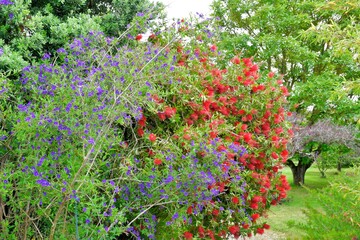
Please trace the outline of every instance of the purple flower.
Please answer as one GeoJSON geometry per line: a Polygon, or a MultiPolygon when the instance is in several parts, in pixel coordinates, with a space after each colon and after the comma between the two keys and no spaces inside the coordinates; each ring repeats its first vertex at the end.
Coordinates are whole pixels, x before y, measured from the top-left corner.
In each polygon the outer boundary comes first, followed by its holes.
{"type": "Polygon", "coordinates": [[[180,215],[176,212],[172,217],[172,220],[176,220],[179,216],[180,215]]]}
{"type": "Polygon", "coordinates": [[[44,187],[49,187],[52,185],[46,180],[44,179],[40,179],[35,182],[43,186],[44,187]]]}
{"type": "Polygon", "coordinates": [[[0,5],[10,5],[14,4],[14,3],[8,0],[0,0],[0,5]]]}
{"type": "Polygon", "coordinates": [[[93,145],[94,143],[95,145],[95,142],[93,138],[90,138],[88,141],[89,143],[93,145]]]}
{"type": "Polygon", "coordinates": [[[50,53],[45,53],[42,58],[43,60],[48,59],[50,59],[50,55],[51,57],[50,53]]]}
{"type": "Polygon", "coordinates": [[[3,50],[4,49],[0,48],[0,58],[3,54],[3,50]]]}

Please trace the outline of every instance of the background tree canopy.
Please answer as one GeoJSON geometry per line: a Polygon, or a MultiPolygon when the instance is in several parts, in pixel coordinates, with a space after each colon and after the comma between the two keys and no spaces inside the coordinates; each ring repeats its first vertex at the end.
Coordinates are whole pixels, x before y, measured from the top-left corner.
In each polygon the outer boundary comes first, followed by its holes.
{"type": "Polygon", "coordinates": [[[223,44],[231,52],[241,52],[245,57],[254,56],[255,62],[262,62],[262,68],[277,71],[284,76],[285,84],[292,93],[290,99],[295,106],[297,112],[304,112],[313,123],[318,119],[330,116],[340,123],[354,123],[358,121],[360,109],[358,104],[360,71],[358,54],[359,50],[359,23],[360,17],[358,1],[334,1],[325,3],[321,1],[301,1],[287,0],[271,1],[215,0],[212,6],[215,16],[219,18],[219,24],[225,27],[223,44]]]}
{"type": "Polygon", "coordinates": [[[37,1],[25,0],[17,0],[11,4],[2,6],[0,10],[0,46],[3,50],[3,54],[0,57],[0,70],[20,70],[27,65],[42,58],[45,53],[52,53],[74,38],[80,35],[86,35],[90,30],[103,32],[108,36],[119,36],[119,34],[126,30],[127,26],[132,20],[136,13],[146,11],[155,7],[159,8],[163,5],[156,3],[155,5],[148,0],[104,0],[100,1],[88,0],[73,0],[69,1],[59,0],[52,1],[42,0],[37,1]]]}

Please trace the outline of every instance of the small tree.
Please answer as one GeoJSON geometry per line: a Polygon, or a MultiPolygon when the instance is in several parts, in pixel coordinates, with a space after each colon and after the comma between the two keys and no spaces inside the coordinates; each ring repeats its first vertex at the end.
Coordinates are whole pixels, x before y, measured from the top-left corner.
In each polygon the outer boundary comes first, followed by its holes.
{"type": "MultiPolygon", "coordinates": [[[[314,162],[318,160],[321,155],[324,151],[325,144],[337,144],[348,148],[359,153],[359,148],[356,143],[356,131],[349,126],[337,126],[328,119],[322,120],[312,125],[300,126],[300,124],[304,120],[295,114],[291,120],[295,126],[293,127],[294,135],[292,141],[289,145],[290,157],[287,161],[287,165],[292,169],[294,184],[299,185],[304,184],[305,174],[307,170],[314,162]],[[296,166],[293,160],[297,160],[298,164],[296,166]]],[[[326,160],[321,158],[321,159],[322,163],[326,160]]]]}

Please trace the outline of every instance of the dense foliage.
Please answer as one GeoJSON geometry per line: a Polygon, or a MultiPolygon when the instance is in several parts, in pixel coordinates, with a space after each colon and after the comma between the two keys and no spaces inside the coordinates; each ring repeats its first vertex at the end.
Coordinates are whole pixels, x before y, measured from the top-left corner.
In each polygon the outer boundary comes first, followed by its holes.
{"type": "Polygon", "coordinates": [[[45,53],[55,53],[57,49],[62,47],[74,38],[81,35],[86,35],[90,30],[103,32],[108,36],[118,36],[126,30],[127,26],[138,12],[142,12],[161,6],[155,5],[149,1],[109,0],[96,1],[90,0],[74,0],[70,1],[56,0],[52,1],[42,0],[21,0],[11,1],[5,0],[0,3],[0,47],[3,51],[0,55],[0,70],[6,70],[19,71],[24,67],[32,63],[39,61],[45,53]]]}
{"type": "MultiPolygon", "coordinates": [[[[272,73],[260,75],[257,65],[249,58],[240,59],[235,54],[229,62],[218,46],[218,34],[211,21],[195,22],[178,21],[173,28],[152,35],[145,41],[136,26],[128,30],[129,43],[121,46],[118,39],[106,37],[103,33],[94,32],[75,39],[66,47],[58,49],[54,57],[44,53],[42,63],[24,68],[18,81],[2,80],[1,100],[4,111],[1,131],[2,157],[0,190],[2,238],[32,238],[67,239],[100,238],[113,239],[121,235],[159,239],[205,237],[215,239],[263,233],[270,226],[260,219],[270,206],[285,198],[289,186],[284,176],[278,173],[288,154],[286,147],[290,133],[285,118],[287,114],[283,106],[286,101],[287,90],[282,81],[272,73]],[[22,95],[18,95],[17,89],[21,89],[22,95]]],[[[146,22],[148,18],[138,15],[137,23],[146,22]]]]}
{"type": "Polygon", "coordinates": [[[359,233],[360,231],[360,205],[359,200],[360,196],[359,179],[359,170],[355,168],[355,171],[350,171],[342,176],[342,177],[331,183],[330,186],[313,193],[317,197],[322,208],[319,210],[309,206],[305,213],[309,220],[304,224],[299,224],[298,227],[305,231],[307,235],[306,239],[356,239],[360,237],[359,233]]]}
{"type": "Polygon", "coordinates": [[[359,121],[359,79],[360,75],[358,51],[359,35],[359,2],[355,0],[347,1],[301,1],[289,0],[271,1],[267,0],[255,1],[233,0],[216,0],[213,4],[214,15],[221,19],[221,25],[225,27],[224,40],[222,44],[231,52],[238,50],[242,51],[243,56],[254,56],[256,61],[261,62],[261,67],[269,70],[275,70],[284,76],[285,84],[292,93],[289,99],[293,106],[293,110],[305,114],[313,123],[322,118],[330,117],[342,124],[353,124],[359,121]]]}

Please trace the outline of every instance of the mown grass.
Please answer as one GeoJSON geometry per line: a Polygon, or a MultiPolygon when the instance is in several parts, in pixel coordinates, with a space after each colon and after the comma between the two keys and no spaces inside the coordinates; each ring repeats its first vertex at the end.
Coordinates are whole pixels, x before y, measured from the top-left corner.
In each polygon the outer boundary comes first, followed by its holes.
{"type": "MultiPolygon", "coordinates": [[[[291,189],[288,193],[287,199],[281,204],[271,208],[268,218],[268,222],[274,232],[285,234],[286,239],[290,239],[294,240],[299,239],[303,239],[304,233],[299,229],[293,227],[289,227],[288,222],[302,223],[306,223],[306,217],[303,211],[308,204],[315,208],[321,209],[319,201],[309,190],[313,190],[320,189],[329,185],[329,181],[335,179],[339,174],[336,169],[328,170],[326,178],[321,178],[320,173],[317,168],[314,166],[307,170],[305,177],[305,186],[295,186],[293,183],[291,169],[287,167],[283,169],[282,173],[287,176],[287,178],[291,186],[291,189]]],[[[346,172],[345,168],[344,172],[346,172]]]]}

